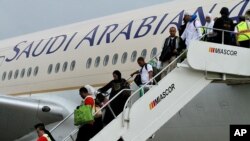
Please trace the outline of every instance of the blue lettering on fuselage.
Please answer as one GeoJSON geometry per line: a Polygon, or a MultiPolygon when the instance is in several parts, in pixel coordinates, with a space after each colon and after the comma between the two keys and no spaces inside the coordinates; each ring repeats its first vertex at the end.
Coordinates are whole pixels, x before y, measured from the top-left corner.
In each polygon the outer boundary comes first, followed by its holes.
{"type": "Polygon", "coordinates": [[[137,30],[135,34],[134,38],[140,38],[146,36],[148,34],[152,27],[152,23],[157,19],[157,16],[152,16],[150,17],[144,18],[143,21],[137,30]],[[141,33],[141,31],[144,27],[144,30],[146,27],[146,31],[143,33],[141,33]],[[148,21],[149,19],[149,23],[148,21]]]}
{"type": "Polygon", "coordinates": [[[115,24],[107,26],[106,27],[106,28],[99,39],[97,43],[97,45],[99,45],[106,34],[106,43],[110,43],[110,40],[111,36],[110,36],[112,32],[113,32],[117,29],[118,25],[119,24],[115,24]],[[110,29],[111,27],[111,31],[110,29]]]}
{"type": "Polygon", "coordinates": [[[5,61],[7,62],[10,62],[16,58],[19,54],[20,50],[18,46],[21,44],[25,43],[28,41],[23,41],[19,43],[13,48],[14,54],[14,56],[10,58],[8,57],[7,56],[5,61]]]}
{"type": "Polygon", "coordinates": [[[85,40],[89,42],[89,46],[93,46],[94,44],[95,37],[99,27],[99,25],[97,26],[86,35],[78,44],[75,48],[76,49],[84,42],[82,41],[86,41],[85,40]]]}
{"type": "Polygon", "coordinates": [[[133,23],[133,21],[132,21],[124,27],[112,41],[113,43],[120,35],[124,34],[122,35],[125,35],[125,39],[128,40],[130,39],[130,35],[133,23]]]}
{"type": "MultiPolygon", "coordinates": [[[[27,59],[33,57],[38,57],[41,55],[50,55],[55,53],[60,50],[65,52],[71,49],[77,49],[87,47],[97,46],[101,44],[109,44],[115,42],[119,39],[120,40],[126,40],[142,38],[148,35],[154,35],[166,33],[171,24],[171,26],[176,26],[178,29],[181,25],[183,20],[184,10],[182,10],[168,23],[166,23],[166,19],[170,13],[164,13],[164,15],[158,16],[153,15],[151,16],[142,18],[142,20],[132,20],[127,23],[119,24],[117,23],[103,26],[101,25],[94,26],[88,33],[84,35],[79,35],[81,34],[77,32],[70,34],[66,34],[60,35],[53,37],[48,38],[50,39],[42,39],[39,41],[23,41],[19,43],[14,46],[11,53],[6,56],[5,62],[11,62],[15,60],[19,60],[21,58],[27,59]],[[72,46],[73,42],[76,46],[72,46]],[[80,38],[80,41],[76,40],[80,38]]],[[[230,17],[237,21],[238,21],[238,16],[242,15],[249,3],[249,0],[243,0],[238,3],[230,10],[230,14],[237,9],[239,9],[239,13],[234,17],[230,17]]],[[[203,26],[205,23],[205,16],[204,12],[203,7],[198,7],[194,13],[198,16],[203,26]]],[[[217,6],[217,3],[215,3],[208,12],[212,13],[217,6]]]]}

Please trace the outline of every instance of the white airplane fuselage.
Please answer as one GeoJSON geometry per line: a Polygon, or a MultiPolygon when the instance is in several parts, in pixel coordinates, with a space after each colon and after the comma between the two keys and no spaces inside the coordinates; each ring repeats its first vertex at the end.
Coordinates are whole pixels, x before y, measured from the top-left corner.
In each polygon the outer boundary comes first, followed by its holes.
{"type": "Polygon", "coordinates": [[[203,25],[205,24],[205,14],[211,12],[215,17],[219,16],[220,7],[229,7],[231,11],[230,17],[235,19],[246,11],[249,6],[249,1],[232,1],[224,0],[219,2],[212,0],[205,2],[195,0],[191,3],[190,1],[184,1],[180,3],[172,2],[155,6],[98,19],[57,28],[31,34],[11,39],[5,40],[0,42],[0,72],[1,78],[0,93],[5,94],[23,94],[57,90],[77,88],[85,84],[89,84],[99,86],[107,82],[111,77],[112,71],[118,69],[123,73],[124,79],[133,71],[137,69],[136,58],[140,56],[145,48],[146,54],[145,58],[148,60],[158,52],[160,52],[165,39],[169,34],[168,28],[172,26],[181,26],[183,17],[185,11],[190,11],[197,14],[203,25]],[[137,54],[134,61],[131,61],[131,56],[134,50],[137,54]],[[117,56],[116,64],[112,64],[115,53],[117,56]],[[108,60],[106,67],[104,64],[105,59],[108,60]],[[89,61],[91,67],[86,68],[89,61]],[[120,61],[124,58],[124,62],[120,61]],[[157,48],[152,52],[151,50],[157,48]]]}
{"type": "MultiPolygon", "coordinates": [[[[124,78],[128,78],[130,73],[138,68],[136,60],[139,56],[143,56],[148,60],[160,52],[162,48],[165,39],[169,34],[169,28],[173,26],[178,28],[181,24],[185,11],[189,11],[197,14],[203,26],[205,23],[205,17],[206,13],[211,13],[215,17],[219,17],[219,12],[222,7],[228,7],[230,10],[230,16],[236,22],[238,16],[242,15],[249,9],[250,5],[249,1],[235,0],[220,0],[222,1],[211,0],[207,1],[193,0],[187,1],[174,1],[159,5],[114,15],[106,17],[61,27],[40,32],[30,34],[6,40],[0,41],[0,94],[5,95],[31,95],[40,93],[42,99],[55,91],[75,90],[84,85],[89,84],[95,86],[102,86],[112,79],[112,72],[115,70],[120,70],[124,78]]],[[[66,109],[71,109],[72,107],[66,104],[66,109]]],[[[59,101],[53,100],[57,103],[64,105],[59,101]]],[[[67,95],[65,99],[69,98],[67,95]]],[[[185,123],[189,121],[182,121],[185,123]]]]}

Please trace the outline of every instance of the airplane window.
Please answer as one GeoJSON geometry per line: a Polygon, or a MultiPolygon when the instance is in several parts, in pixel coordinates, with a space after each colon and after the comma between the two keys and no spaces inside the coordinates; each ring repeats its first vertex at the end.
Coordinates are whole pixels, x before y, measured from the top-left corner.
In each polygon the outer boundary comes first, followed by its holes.
{"type": "Polygon", "coordinates": [[[125,62],[126,64],[128,53],[126,52],[124,52],[122,56],[121,62],[124,64],[125,62]]]}
{"type": "Polygon", "coordinates": [[[55,73],[58,73],[60,68],[60,63],[57,63],[55,67],[55,73]]]}
{"type": "Polygon", "coordinates": [[[131,55],[131,62],[135,62],[135,61],[137,57],[137,51],[133,51],[131,55]]]}
{"type": "Polygon", "coordinates": [[[7,73],[5,71],[2,76],[2,80],[4,81],[6,77],[7,73]]]}
{"type": "Polygon", "coordinates": [[[30,67],[27,72],[27,77],[30,77],[32,72],[32,68],[30,67]]]}
{"type": "Polygon", "coordinates": [[[53,68],[53,64],[50,64],[48,68],[48,74],[51,74],[53,68]]]}
{"type": "Polygon", "coordinates": [[[98,56],[95,61],[95,67],[98,67],[100,63],[100,57],[98,56]]]}
{"type": "Polygon", "coordinates": [[[105,66],[107,66],[109,61],[109,55],[107,55],[104,57],[103,64],[105,66]]]}
{"type": "Polygon", "coordinates": [[[91,66],[92,62],[92,58],[90,58],[87,60],[86,67],[88,70],[91,66]]]}
{"type": "Polygon", "coordinates": [[[8,75],[8,79],[9,81],[12,77],[12,75],[13,71],[10,71],[8,75]]]}
{"type": "Polygon", "coordinates": [[[76,62],[75,60],[71,62],[70,69],[72,72],[75,68],[76,62]]]}
{"type": "Polygon", "coordinates": [[[64,72],[67,70],[68,62],[64,62],[62,69],[63,73],[64,72]]]}
{"type": "Polygon", "coordinates": [[[20,77],[23,78],[25,74],[25,69],[23,68],[21,72],[21,73],[20,77]]]}
{"type": "Polygon", "coordinates": [[[141,56],[144,58],[146,58],[147,54],[147,50],[145,49],[143,49],[141,53],[141,56]]]}
{"type": "Polygon", "coordinates": [[[112,65],[116,65],[118,58],[118,54],[115,54],[113,57],[112,63],[114,64],[112,65]]]}
{"type": "Polygon", "coordinates": [[[39,67],[37,65],[34,70],[34,76],[37,76],[39,69],[39,67]]]}
{"type": "Polygon", "coordinates": [[[14,75],[14,79],[18,79],[17,78],[19,74],[19,70],[16,70],[14,75]]]}
{"type": "Polygon", "coordinates": [[[150,57],[151,58],[155,57],[157,54],[157,48],[156,47],[152,49],[150,57]]]}

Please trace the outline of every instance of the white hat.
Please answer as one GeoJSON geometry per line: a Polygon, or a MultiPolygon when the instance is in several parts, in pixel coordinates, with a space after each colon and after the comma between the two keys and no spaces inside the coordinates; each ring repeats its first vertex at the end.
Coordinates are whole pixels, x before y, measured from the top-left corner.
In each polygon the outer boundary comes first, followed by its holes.
{"type": "Polygon", "coordinates": [[[92,95],[92,97],[93,95],[95,99],[95,95],[98,93],[96,89],[93,87],[89,85],[85,85],[84,87],[88,90],[88,93],[92,95]]]}
{"type": "Polygon", "coordinates": [[[207,12],[206,17],[210,17],[212,20],[212,14],[211,13],[208,13],[207,12]]]}
{"type": "Polygon", "coordinates": [[[192,15],[191,12],[187,11],[184,13],[184,17],[186,15],[192,15]]]}

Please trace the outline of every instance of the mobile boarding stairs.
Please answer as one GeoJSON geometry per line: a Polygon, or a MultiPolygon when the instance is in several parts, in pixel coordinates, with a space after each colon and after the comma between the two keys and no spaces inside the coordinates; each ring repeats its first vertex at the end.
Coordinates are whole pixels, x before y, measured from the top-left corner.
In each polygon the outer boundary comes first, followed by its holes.
{"type": "MultiPolygon", "coordinates": [[[[120,139],[127,141],[144,141],[148,139],[190,101],[205,87],[212,82],[217,82],[231,84],[235,84],[250,83],[250,62],[248,58],[250,57],[250,50],[245,48],[199,41],[193,41],[188,49],[179,56],[156,76],[154,78],[161,74],[162,72],[167,70],[177,63],[177,66],[155,85],[144,85],[143,87],[136,89],[126,89],[133,92],[127,101],[124,108],[124,111],[119,115],[108,125],[91,139],[91,141],[100,141],[104,140],[111,141],[116,141],[120,139]],[[146,87],[150,88],[141,98],[139,95],[140,91],[146,87]],[[180,62],[187,53],[187,59],[181,62],[180,62]]],[[[74,141],[78,128],[75,128],[70,134],[63,139],[65,141],[74,141]]],[[[122,91],[113,98],[110,101],[114,100],[122,91]]],[[[62,121],[58,126],[53,129],[54,130],[65,121],[62,121]]],[[[108,106],[110,102],[108,102],[104,107],[108,106]]]]}

